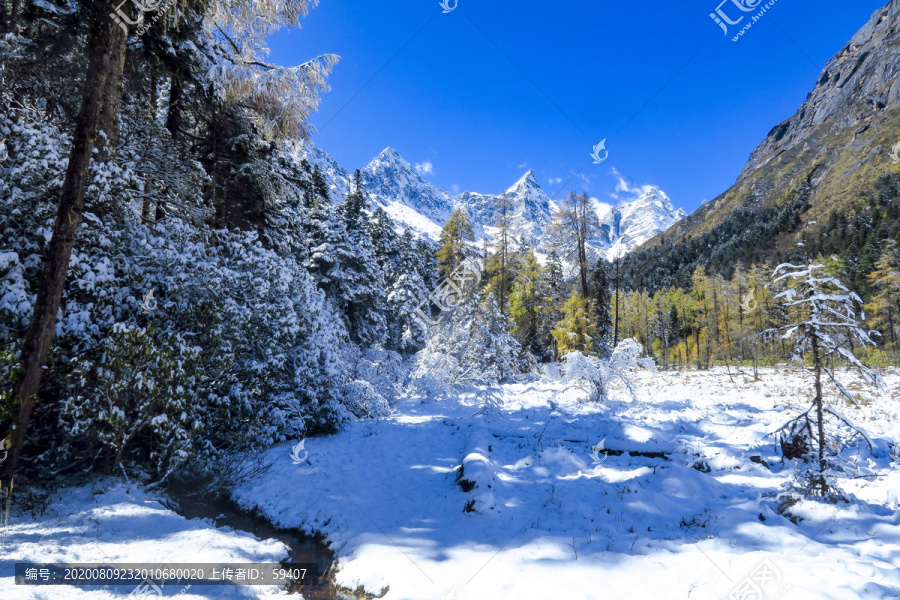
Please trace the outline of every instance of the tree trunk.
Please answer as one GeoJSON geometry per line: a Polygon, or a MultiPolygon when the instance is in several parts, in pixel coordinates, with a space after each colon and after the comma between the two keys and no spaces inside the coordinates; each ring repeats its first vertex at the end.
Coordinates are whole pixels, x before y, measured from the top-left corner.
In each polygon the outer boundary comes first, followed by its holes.
{"type": "Polygon", "coordinates": [[[698,318],[698,322],[694,328],[695,344],[697,355],[697,360],[696,365],[698,370],[702,370],[702,359],[700,343],[700,323],[698,318]]]}
{"type": "Polygon", "coordinates": [[[181,121],[181,115],[183,100],[183,87],[181,81],[177,76],[172,76],[170,86],[169,103],[166,121],[165,125],[173,139],[177,139],[181,121]]]}
{"type": "Polygon", "coordinates": [[[823,401],[821,378],[821,363],[818,344],[818,339],[814,334],[812,340],[812,344],[815,374],[815,404],[817,416],[817,423],[819,442],[819,459],[820,473],[824,472],[826,463],[824,455],[825,449],[824,426],[823,401]]]}
{"type": "Polygon", "coordinates": [[[102,93],[116,56],[115,30],[121,30],[108,15],[107,7],[99,2],[90,5],[85,13],[92,19],[87,44],[89,63],[82,95],[82,106],[78,117],[52,238],[47,249],[42,273],[39,281],[33,314],[24,337],[21,358],[24,372],[17,386],[17,400],[21,402],[15,414],[11,434],[12,443],[7,461],[4,465],[3,479],[9,482],[14,474],[40,386],[43,367],[48,354],[63,291],[76,231],[84,208],[84,193],[91,156],[99,124],[102,105],[102,93]]]}
{"type": "Polygon", "coordinates": [[[98,128],[104,135],[99,139],[97,144],[99,152],[98,158],[103,161],[108,160],[115,155],[119,142],[119,116],[124,87],[123,83],[126,54],[124,50],[127,39],[127,33],[120,27],[115,27],[112,32],[111,46],[113,51],[111,56],[109,72],[102,87],[101,106],[98,128]]]}
{"type": "Polygon", "coordinates": [[[617,258],[615,262],[615,317],[613,349],[617,346],[618,342],[619,322],[619,259],[617,258]]]}
{"type": "Polygon", "coordinates": [[[148,110],[150,119],[155,123],[157,118],[158,98],[158,87],[156,75],[152,75],[149,79],[149,110],[148,110]]]}
{"type": "Polygon", "coordinates": [[[894,324],[893,317],[893,312],[889,305],[887,311],[888,315],[888,319],[889,329],[891,339],[891,343],[894,349],[898,348],[897,347],[897,342],[895,334],[894,324]]]}

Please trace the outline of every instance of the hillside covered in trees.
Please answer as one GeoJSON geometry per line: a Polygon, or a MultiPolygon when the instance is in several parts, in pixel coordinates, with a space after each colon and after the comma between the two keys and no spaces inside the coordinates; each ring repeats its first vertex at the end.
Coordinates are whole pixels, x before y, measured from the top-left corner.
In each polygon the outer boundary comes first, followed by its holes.
{"type": "Polygon", "coordinates": [[[696,267],[729,279],[740,265],[774,265],[784,261],[802,261],[819,255],[840,257],[845,265],[845,274],[867,300],[874,291],[869,280],[875,264],[887,251],[890,240],[900,241],[900,147],[900,63],[896,60],[900,41],[900,5],[894,0],[873,14],[869,22],[824,67],[813,90],[794,116],[775,126],[751,156],[734,186],[631,254],[624,265],[629,287],[654,292],[666,286],[688,287],[696,267]]]}

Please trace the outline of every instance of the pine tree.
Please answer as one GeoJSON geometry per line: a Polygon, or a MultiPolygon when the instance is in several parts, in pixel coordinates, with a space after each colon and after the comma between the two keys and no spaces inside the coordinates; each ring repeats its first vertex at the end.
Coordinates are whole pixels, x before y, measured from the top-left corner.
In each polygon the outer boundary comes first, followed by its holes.
{"type": "Polygon", "coordinates": [[[337,207],[329,203],[316,206],[310,213],[306,225],[311,247],[305,266],[315,278],[319,286],[344,314],[352,340],[364,347],[383,342],[387,329],[386,315],[388,311],[384,275],[377,262],[375,252],[368,234],[360,221],[354,218],[352,209],[347,208],[357,201],[349,196],[350,200],[337,207]]]}
{"type": "Polygon", "coordinates": [[[490,247],[492,253],[488,255],[485,269],[488,277],[487,290],[495,296],[501,311],[505,311],[510,290],[520,258],[515,251],[517,241],[512,231],[512,199],[505,194],[498,197],[495,209],[497,217],[490,247]]]}
{"type": "Polygon", "coordinates": [[[427,289],[432,290],[438,286],[441,277],[440,268],[435,249],[427,240],[419,238],[416,242],[416,269],[422,277],[427,289]]]}
{"type": "Polygon", "coordinates": [[[545,308],[552,300],[544,294],[546,290],[543,278],[543,271],[533,251],[529,251],[513,285],[509,300],[509,310],[514,323],[512,333],[519,343],[527,350],[536,356],[542,356],[544,352],[540,337],[540,329],[542,314],[545,308]]]}
{"type": "Polygon", "coordinates": [[[593,201],[585,194],[577,194],[571,191],[553,213],[548,232],[552,245],[564,252],[564,256],[571,263],[577,265],[582,296],[587,299],[590,295],[588,279],[589,263],[587,240],[596,235],[600,228],[600,221],[594,209],[593,201]]]}
{"type": "Polygon", "coordinates": [[[362,183],[361,171],[357,169],[354,174],[350,191],[341,205],[341,213],[343,217],[346,229],[351,232],[361,231],[365,224],[365,209],[368,203],[362,183]]]}
{"type": "Polygon", "coordinates": [[[866,308],[871,316],[874,326],[882,328],[882,338],[890,343],[895,351],[898,347],[898,327],[900,327],[900,253],[894,240],[888,240],[880,257],[875,263],[875,269],[869,276],[871,287],[874,292],[869,303],[866,308]]]}
{"type": "Polygon", "coordinates": [[[599,340],[598,352],[603,356],[609,355],[607,340],[610,336],[613,324],[611,313],[612,295],[612,279],[609,270],[609,263],[602,259],[598,259],[593,270],[591,279],[593,298],[592,307],[595,313],[599,340]]]}
{"type": "Polygon", "coordinates": [[[652,307],[653,311],[652,320],[653,333],[659,341],[660,353],[664,369],[668,369],[669,353],[669,349],[672,343],[675,338],[677,325],[677,311],[672,312],[675,308],[674,305],[670,305],[669,295],[667,290],[660,290],[653,296],[652,307]]]}
{"type": "Polygon", "coordinates": [[[557,342],[559,355],[564,356],[569,353],[576,351],[586,354],[592,353],[597,340],[596,327],[590,313],[589,301],[577,291],[573,291],[563,308],[564,318],[557,323],[556,327],[552,333],[557,342]]]}
{"type": "Polygon", "coordinates": [[[324,175],[319,166],[315,165],[310,176],[309,195],[307,196],[306,203],[311,209],[322,203],[330,203],[330,192],[324,175]]]}
{"type": "Polygon", "coordinates": [[[557,324],[564,317],[562,308],[567,298],[567,292],[561,260],[555,251],[551,251],[547,258],[547,265],[543,268],[540,280],[540,295],[546,299],[540,315],[539,332],[538,336],[541,347],[545,349],[545,354],[549,354],[549,359],[555,361],[559,359],[559,350],[553,332],[557,324]]]}
{"type": "Polygon", "coordinates": [[[464,261],[472,253],[466,243],[475,242],[475,235],[465,207],[460,206],[455,209],[443,227],[439,240],[439,246],[436,253],[441,276],[446,277],[452,274],[464,261]]]}
{"type": "Polygon", "coordinates": [[[429,337],[426,347],[417,355],[417,367],[412,376],[413,387],[428,395],[443,395],[451,388],[475,384],[495,384],[523,370],[524,364],[520,357],[521,347],[508,331],[509,321],[491,294],[484,295],[470,282],[464,286],[459,304],[454,310],[443,312],[439,318],[439,324],[429,337]]]}
{"type": "Polygon", "coordinates": [[[421,271],[425,268],[420,259],[418,246],[407,228],[401,236],[398,243],[399,249],[399,256],[395,266],[396,272],[395,278],[389,290],[387,299],[391,312],[389,323],[390,334],[388,338],[389,347],[396,347],[400,352],[409,353],[420,350],[424,345],[427,335],[418,322],[416,315],[417,310],[429,310],[427,304],[423,306],[430,293],[421,271]]]}
{"type": "MultiPolygon", "coordinates": [[[[378,205],[373,212],[366,226],[368,234],[376,254],[377,261],[385,270],[386,277],[390,280],[395,279],[399,275],[397,262],[400,255],[400,240],[395,231],[395,224],[383,208],[378,205]]],[[[405,250],[407,254],[407,260],[411,259],[410,253],[414,251],[413,246],[407,246],[405,250]]]]}

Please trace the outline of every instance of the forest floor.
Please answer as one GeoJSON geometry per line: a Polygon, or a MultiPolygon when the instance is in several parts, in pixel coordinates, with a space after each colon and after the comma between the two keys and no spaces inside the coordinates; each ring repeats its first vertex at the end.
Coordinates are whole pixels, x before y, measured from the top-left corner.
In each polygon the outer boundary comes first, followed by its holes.
{"type": "MultiPolygon", "coordinates": [[[[848,372],[840,375],[863,402],[851,407],[829,390],[828,403],[867,430],[876,447],[873,453],[858,438],[843,451],[831,481],[843,499],[834,502],[803,497],[800,461],[783,461],[771,432],[809,406],[809,375],[790,368],[763,369],[757,382],[748,370],[641,374],[636,400],[620,388],[603,404],[586,403],[584,390],[543,377],[437,400],[406,398],[386,420],[354,422],[336,436],[307,439],[301,452],[284,443],[265,452],[270,470],[233,490],[240,505],[260,511],[277,526],[322,532],[338,558],[337,583],[346,588],[385,594],[386,600],[688,599],[896,599],[900,594],[900,470],[894,443],[900,440],[900,371],[885,372],[886,392],[870,389],[848,372]]],[[[0,538],[0,595],[4,598],[125,598],[130,590],[15,586],[10,576],[14,561],[267,562],[285,558],[287,547],[201,520],[186,520],[167,510],[154,496],[133,486],[108,481],[56,494],[44,516],[16,510],[0,538]]],[[[167,589],[164,595],[188,598],[266,598],[284,594],[273,587],[167,589]]]]}

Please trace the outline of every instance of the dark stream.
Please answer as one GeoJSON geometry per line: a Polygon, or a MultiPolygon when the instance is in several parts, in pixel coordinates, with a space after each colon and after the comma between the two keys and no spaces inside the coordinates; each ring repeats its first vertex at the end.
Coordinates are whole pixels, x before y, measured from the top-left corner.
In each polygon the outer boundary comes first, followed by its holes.
{"type": "Polygon", "coordinates": [[[297,528],[281,529],[274,526],[264,517],[256,512],[242,508],[229,498],[220,495],[202,497],[191,493],[190,490],[174,487],[167,490],[170,501],[168,507],[177,514],[188,519],[209,519],[218,528],[225,526],[252,534],[261,539],[276,539],[287,545],[290,550],[289,557],[281,564],[294,563],[314,563],[318,565],[319,582],[314,585],[289,584],[286,589],[290,593],[301,593],[306,600],[340,600],[353,597],[342,594],[335,588],[331,571],[334,560],[334,554],[321,536],[312,536],[297,528]]]}

